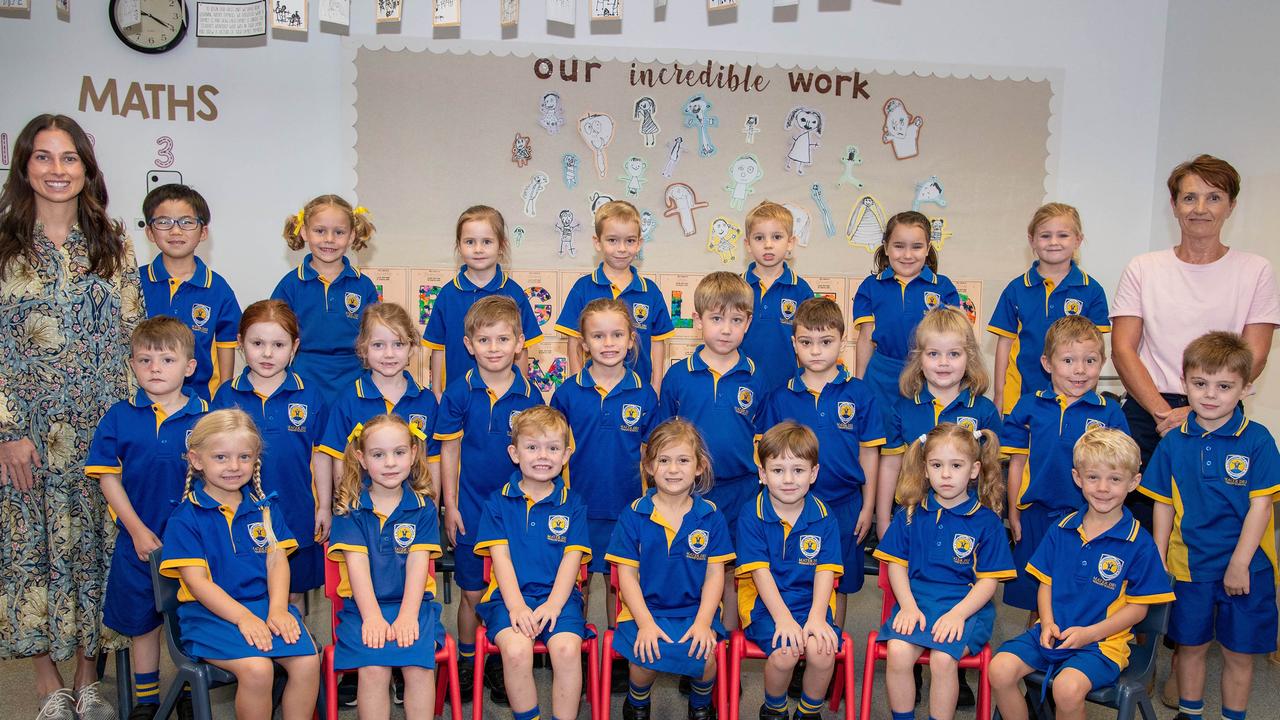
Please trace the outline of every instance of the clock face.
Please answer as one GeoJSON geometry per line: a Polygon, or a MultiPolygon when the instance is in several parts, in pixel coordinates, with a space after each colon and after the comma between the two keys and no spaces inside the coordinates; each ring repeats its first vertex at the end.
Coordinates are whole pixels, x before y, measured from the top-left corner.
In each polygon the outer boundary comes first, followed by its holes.
{"type": "Polygon", "coordinates": [[[121,39],[132,48],[145,52],[159,52],[169,49],[180,41],[186,30],[186,10],[184,0],[133,0],[140,8],[140,21],[131,25],[124,25],[131,20],[123,15],[129,0],[114,0],[111,6],[113,28],[121,39]]]}

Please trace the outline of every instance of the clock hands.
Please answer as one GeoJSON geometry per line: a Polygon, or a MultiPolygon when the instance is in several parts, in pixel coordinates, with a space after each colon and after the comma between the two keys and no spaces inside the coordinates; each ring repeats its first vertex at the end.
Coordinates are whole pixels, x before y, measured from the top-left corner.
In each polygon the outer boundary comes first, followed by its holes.
{"type": "Polygon", "coordinates": [[[166,28],[170,30],[175,30],[172,26],[166,23],[162,20],[151,14],[147,12],[143,11],[140,15],[150,18],[159,24],[166,28]]]}

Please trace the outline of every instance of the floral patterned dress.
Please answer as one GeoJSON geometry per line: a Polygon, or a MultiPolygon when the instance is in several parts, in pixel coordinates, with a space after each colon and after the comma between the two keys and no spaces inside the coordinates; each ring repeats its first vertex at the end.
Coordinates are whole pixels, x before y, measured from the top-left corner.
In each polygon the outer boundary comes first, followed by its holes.
{"type": "Polygon", "coordinates": [[[88,272],[88,243],[78,226],[73,227],[61,249],[56,248],[38,224],[34,231],[35,264],[23,256],[11,261],[0,281],[0,442],[29,437],[42,460],[33,489],[19,493],[12,484],[0,485],[0,659],[50,654],[56,662],[72,657],[78,648],[92,654],[103,648],[102,603],[114,531],[99,485],[82,471],[91,436],[100,418],[114,401],[129,396],[132,381],[127,364],[130,334],[145,314],[134,251],[128,239],[116,278],[106,279],[88,272]]]}

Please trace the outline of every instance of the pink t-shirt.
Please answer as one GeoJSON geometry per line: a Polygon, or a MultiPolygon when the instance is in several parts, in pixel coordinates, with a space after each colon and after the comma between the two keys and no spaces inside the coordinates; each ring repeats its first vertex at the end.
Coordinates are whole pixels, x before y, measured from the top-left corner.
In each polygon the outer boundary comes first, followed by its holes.
{"type": "Polygon", "coordinates": [[[1144,320],[1138,354],[1161,393],[1182,393],[1181,368],[1183,351],[1190,342],[1208,332],[1218,330],[1241,332],[1246,325],[1267,323],[1280,326],[1280,298],[1274,273],[1268,261],[1259,255],[1232,249],[1214,263],[1193,265],[1180,260],[1172,248],[1136,256],[1122,274],[1111,305],[1111,317],[1136,316],[1144,320]]]}

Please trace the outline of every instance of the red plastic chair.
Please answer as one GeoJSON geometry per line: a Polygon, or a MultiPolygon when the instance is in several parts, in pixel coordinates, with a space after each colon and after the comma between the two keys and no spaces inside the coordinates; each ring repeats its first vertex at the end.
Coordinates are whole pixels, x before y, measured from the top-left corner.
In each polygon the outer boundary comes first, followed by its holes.
{"type": "MultiPolygon", "coordinates": [[[[451,720],[462,720],[462,709],[458,673],[458,656],[455,639],[446,633],[444,646],[436,651],[436,694],[434,715],[442,715],[446,689],[451,707],[451,720]]],[[[334,670],[334,645],[332,641],[322,652],[322,670],[327,718],[334,720],[338,719],[337,686],[339,677],[349,671],[334,670]]],[[[338,562],[328,559],[328,548],[326,544],[325,577],[325,596],[330,600],[333,635],[336,643],[336,630],[339,624],[339,613],[345,600],[337,594],[340,577],[338,562]]],[[[435,574],[434,558],[429,566],[429,573],[433,578],[435,574]]]]}
{"type": "MultiPolygon", "coordinates": [[[[603,636],[602,647],[602,671],[599,692],[600,720],[609,720],[612,708],[610,695],[612,676],[612,659],[623,657],[613,650],[614,629],[607,629],[603,636]]],[[[727,655],[728,641],[722,641],[716,645],[715,655],[717,672],[712,700],[718,708],[725,708],[727,700],[727,655]]],[[[610,562],[610,584],[615,596],[615,617],[620,611],[622,604],[616,565],[610,562]]]]}
{"type": "MultiPolygon", "coordinates": [[[[991,700],[988,673],[992,652],[989,643],[984,646],[979,654],[965,656],[958,661],[958,667],[962,669],[978,668],[980,677],[976,700],[976,720],[991,720],[991,700]]],[[[869,717],[872,699],[875,665],[876,661],[887,659],[887,643],[878,640],[878,631],[873,631],[868,634],[867,648],[864,662],[861,701],[861,711],[863,719],[869,717]]],[[[881,626],[887,621],[895,603],[895,598],[888,577],[886,563],[881,561],[878,577],[878,585],[883,595],[881,615],[881,626]]],[[[926,649],[917,660],[916,665],[928,665],[930,660],[930,651],[926,649]]]]}
{"type": "MultiPolygon", "coordinates": [[[[598,643],[595,625],[588,623],[586,627],[590,636],[582,641],[582,651],[588,655],[587,677],[584,682],[587,701],[590,707],[590,720],[601,720],[599,697],[600,692],[598,643]]],[[[485,626],[481,624],[477,627],[475,643],[475,664],[472,705],[472,720],[482,720],[483,710],[484,673],[485,659],[488,654],[500,654],[498,647],[487,639],[485,626]]],[[[484,556],[483,579],[487,587],[491,577],[491,557],[484,556]]],[[[588,580],[587,564],[583,564],[580,569],[578,583],[580,587],[588,580]]],[[[536,641],[533,650],[534,654],[544,654],[548,652],[544,642],[536,641]]]]}

